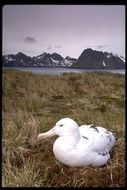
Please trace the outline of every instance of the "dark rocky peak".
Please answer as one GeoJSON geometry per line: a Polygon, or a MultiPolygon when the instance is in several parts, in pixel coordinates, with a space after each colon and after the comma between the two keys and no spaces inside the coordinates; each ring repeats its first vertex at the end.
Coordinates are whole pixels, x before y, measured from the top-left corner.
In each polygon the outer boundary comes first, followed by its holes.
{"type": "Polygon", "coordinates": [[[82,52],[81,56],[83,54],[90,54],[94,52],[95,51],[90,48],[86,49],[82,52]]]}
{"type": "Polygon", "coordinates": [[[66,60],[70,60],[68,61],[74,62],[78,59],[74,58],[69,57],[71,56],[66,56],[65,59],[66,60]]]}
{"type": "Polygon", "coordinates": [[[29,57],[21,52],[18,53],[14,56],[20,58],[24,58],[29,57]]]}
{"type": "Polygon", "coordinates": [[[90,55],[88,56],[92,55],[103,54],[103,52],[101,51],[94,50],[90,48],[86,49],[82,52],[81,56],[82,54],[86,55],[90,55]]]}
{"type": "Polygon", "coordinates": [[[65,59],[71,60],[76,58],[72,58],[69,56],[66,56],[65,59]]]}
{"type": "Polygon", "coordinates": [[[60,55],[56,53],[52,53],[54,54],[51,54],[51,58],[56,60],[61,61],[63,60],[63,57],[60,55]]]}
{"type": "Polygon", "coordinates": [[[65,59],[71,59],[71,57],[70,56],[66,56],[65,59]]]}
{"type": "Polygon", "coordinates": [[[73,64],[73,66],[77,68],[90,69],[124,69],[125,65],[122,59],[122,58],[117,55],[111,53],[105,52],[94,50],[93,50],[89,48],[90,49],[85,49],[79,57],[76,63],[73,64]]]}
{"type": "Polygon", "coordinates": [[[45,51],[44,53],[43,53],[39,55],[35,57],[38,57],[43,58],[48,55],[45,51]]]}

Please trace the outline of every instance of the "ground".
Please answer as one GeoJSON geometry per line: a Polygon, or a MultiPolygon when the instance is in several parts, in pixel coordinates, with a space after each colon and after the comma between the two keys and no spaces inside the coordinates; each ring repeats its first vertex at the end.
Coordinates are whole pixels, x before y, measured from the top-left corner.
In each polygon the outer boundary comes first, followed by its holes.
{"type": "Polygon", "coordinates": [[[12,70],[4,70],[2,74],[2,156],[2,187],[60,187],[64,186],[77,187],[125,187],[125,75],[97,72],[80,74],[70,73],[65,73],[60,76],[38,75],[27,72],[23,72],[12,70]],[[93,123],[102,126],[116,134],[116,143],[112,153],[110,160],[105,167],[97,168],[86,167],[82,168],[73,168],[65,166],[56,160],[53,154],[52,147],[56,137],[44,141],[38,142],[37,137],[40,132],[44,132],[53,127],[58,120],[65,117],[69,117],[75,120],[79,125],[93,123]]]}

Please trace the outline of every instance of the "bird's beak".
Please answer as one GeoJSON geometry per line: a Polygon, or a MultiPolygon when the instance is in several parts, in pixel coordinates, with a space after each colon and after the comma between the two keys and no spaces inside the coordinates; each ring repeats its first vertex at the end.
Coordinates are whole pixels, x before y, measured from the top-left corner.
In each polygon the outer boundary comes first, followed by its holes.
{"type": "Polygon", "coordinates": [[[38,140],[40,140],[46,138],[52,137],[56,135],[55,133],[56,131],[55,132],[55,127],[52,128],[52,129],[44,133],[40,133],[38,136],[38,140]]]}

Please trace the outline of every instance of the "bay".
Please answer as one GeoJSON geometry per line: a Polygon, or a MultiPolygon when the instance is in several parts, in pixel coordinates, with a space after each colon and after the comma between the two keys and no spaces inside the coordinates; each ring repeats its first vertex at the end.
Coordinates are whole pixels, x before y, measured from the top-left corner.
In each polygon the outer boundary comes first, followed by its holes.
{"type": "Polygon", "coordinates": [[[72,73],[70,72],[76,73],[80,73],[91,72],[95,71],[104,72],[108,72],[116,74],[121,74],[125,75],[125,70],[115,69],[117,70],[96,70],[80,69],[64,68],[50,68],[34,67],[3,67],[3,69],[13,69],[21,71],[34,73],[37,74],[41,74],[56,75],[60,75],[64,73],[72,73]]]}

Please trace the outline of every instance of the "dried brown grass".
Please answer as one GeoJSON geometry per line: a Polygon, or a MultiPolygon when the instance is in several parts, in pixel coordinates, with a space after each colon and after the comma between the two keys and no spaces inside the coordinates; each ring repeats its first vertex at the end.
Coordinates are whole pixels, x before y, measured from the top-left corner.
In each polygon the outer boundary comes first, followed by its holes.
{"type": "Polygon", "coordinates": [[[2,79],[2,155],[2,186],[5,187],[125,187],[125,78],[121,75],[105,73],[88,73],[82,74],[66,73],[60,76],[37,75],[10,70],[3,71],[2,79]],[[37,142],[37,136],[40,132],[45,131],[54,126],[54,125],[61,117],[69,117],[75,120],[80,125],[94,123],[105,127],[115,133],[117,138],[116,144],[113,150],[111,158],[105,167],[99,168],[92,168],[88,167],[80,168],[73,168],[65,166],[57,161],[53,155],[52,148],[55,138],[49,139],[42,142],[37,142]]]}

